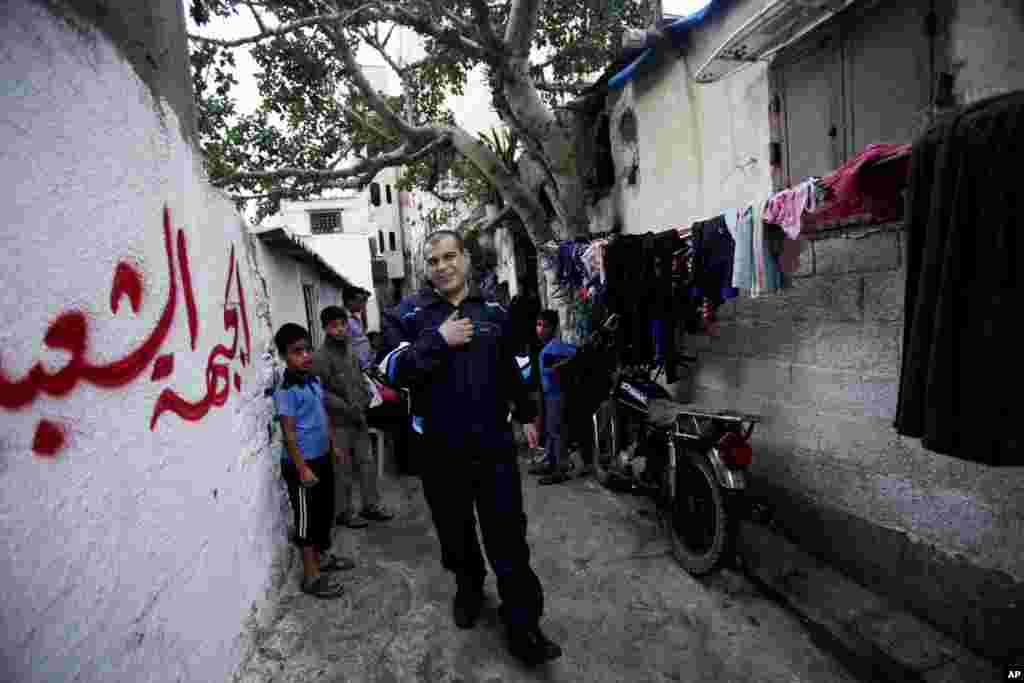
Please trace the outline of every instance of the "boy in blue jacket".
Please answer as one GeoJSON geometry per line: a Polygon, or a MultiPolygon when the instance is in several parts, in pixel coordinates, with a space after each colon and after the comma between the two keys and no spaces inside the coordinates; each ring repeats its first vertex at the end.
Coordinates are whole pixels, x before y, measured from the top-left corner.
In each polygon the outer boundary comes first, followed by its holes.
{"type": "Polygon", "coordinates": [[[486,568],[476,533],[477,516],[490,563],[496,576],[511,653],[531,665],[559,657],[562,649],[546,637],[537,624],[543,612],[543,590],[530,564],[516,447],[508,417],[511,402],[516,403],[516,416],[535,440],[534,410],[517,370],[507,313],[499,303],[485,299],[467,280],[469,261],[461,236],[449,230],[432,233],[424,249],[431,284],[386,313],[382,326],[385,354],[382,365],[393,382],[411,389],[417,431],[422,435],[420,452],[425,459],[418,465],[425,495],[439,537],[444,567],[455,574],[457,589],[452,612],[458,628],[471,628],[481,612],[486,568]]]}
{"type": "Polygon", "coordinates": [[[563,420],[562,394],[559,379],[558,365],[576,354],[576,347],[559,339],[559,316],[556,310],[546,309],[539,314],[536,328],[539,339],[543,345],[539,358],[544,408],[544,432],[545,462],[531,469],[529,473],[544,475],[538,482],[543,485],[562,483],[571,479],[563,466],[567,444],[563,420]]]}

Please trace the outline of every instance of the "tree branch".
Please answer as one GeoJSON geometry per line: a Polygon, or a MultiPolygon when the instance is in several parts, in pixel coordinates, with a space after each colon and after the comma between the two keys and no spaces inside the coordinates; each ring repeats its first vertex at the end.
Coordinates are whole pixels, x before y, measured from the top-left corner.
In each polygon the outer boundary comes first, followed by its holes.
{"type": "Polygon", "coordinates": [[[386,49],[386,43],[382,43],[375,37],[364,31],[360,33],[363,40],[379,54],[384,59],[387,64],[398,76],[404,80],[405,75],[410,68],[399,65],[391,56],[386,49]]]}
{"type": "MultiPolygon", "coordinates": [[[[232,40],[224,40],[189,34],[190,39],[199,42],[229,48],[255,43],[270,38],[288,34],[309,26],[343,25],[349,22],[360,13],[375,6],[371,3],[362,5],[349,13],[342,13],[322,14],[298,20],[272,28],[262,27],[259,33],[255,35],[232,40]]],[[[262,22],[257,22],[262,26],[262,22]]]]}
{"type": "Polygon", "coordinates": [[[245,4],[249,9],[252,14],[255,21],[261,33],[265,33],[267,29],[261,17],[254,6],[253,2],[246,2],[245,4]]]}
{"type": "Polygon", "coordinates": [[[437,132],[428,127],[415,127],[391,109],[381,95],[374,88],[357,62],[345,36],[340,30],[333,27],[323,27],[331,37],[338,55],[344,64],[346,72],[349,77],[366,98],[369,105],[385,122],[407,140],[416,141],[437,132]]]}
{"type": "Polygon", "coordinates": [[[534,81],[534,85],[537,90],[556,93],[579,95],[583,94],[593,85],[586,83],[568,83],[564,84],[558,83],[550,83],[543,81],[534,81]]]}
{"type": "Polygon", "coordinates": [[[515,56],[523,58],[528,57],[533,38],[537,25],[540,0],[511,0],[511,9],[505,35],[505,45],[515,56]]]}
{"type": "Polygon", "coordinates": [[[493,47],[502,45],[495,34],[490,19],[490,9],[485,0],[471,0],[471,7],[474,15],[475,23],[480,31],[483,40],[485,44],[493,47]]]}
{"type": "MultiPolygon", "coordinates": [[[[343,180],[355,177],[371,179],[383,169],[412,163],[432,153],[437,149],[450,143],[450,135],[442,133],[426,144],[414,147],[407,143],[391,151],[370,159],[362,159],[355,163],[344,168],[332,170],[320,169],[285,168],[263,171],[246,171],[235,173],[213,181],[214,186],[223,187],[241,182],[262,180],[279,181],[291,179],[300,180],[325,181],[343,180]]],[[[330,187],[344,187],[345,183],[331,183],[330,187]]],[[[282,187],[282,191],[296,191],[282,187]]]]}

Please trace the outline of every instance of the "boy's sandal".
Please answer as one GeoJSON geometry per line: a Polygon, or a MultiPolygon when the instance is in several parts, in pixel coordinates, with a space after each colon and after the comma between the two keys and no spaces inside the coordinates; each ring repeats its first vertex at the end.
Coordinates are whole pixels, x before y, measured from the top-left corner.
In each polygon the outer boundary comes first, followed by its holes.
{"type": "Polygon", "coordinates": [[[341,584],[330,581],[325,574],[322,574],[315,579],[311,580],[303,580],[301,588],[302,592],[315,597],[327,599],[332,599],[341,597],[344,591],[341,584]]]}
{"type": "Polygon", "coordinates": [[[330,553],[327,553],[322,556],[319,569],[323,572],[348,571],[355,568],[356,564],[352,559],[335,555],[330,553]]]}

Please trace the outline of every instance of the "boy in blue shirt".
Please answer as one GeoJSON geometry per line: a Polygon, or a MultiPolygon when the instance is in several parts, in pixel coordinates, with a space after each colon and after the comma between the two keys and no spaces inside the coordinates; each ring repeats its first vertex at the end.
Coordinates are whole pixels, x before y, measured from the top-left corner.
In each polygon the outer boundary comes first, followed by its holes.
{"type": "Polygon", "coordinates": [[[544,410],[545,444],[545,463],[530,469],[531,474],[544,475],[539,482],[544,485],[562,483],[568,480],[569,476],[561,465],[563,461],[563,451],[566,447],[562,416],[562,394],[559,382],[557,365],[575,355],[576,347],[559,340],[559,316],[556,310],[547,309],[540,313],[537,320],[536,330],[543,347],[539,355],[544,410]]]}
{"type": "Polygon", "coordinates": [[[334,446],[332,425],[325,409],[323,390],[319,380],[312,373],[312,345],[308,332],[296,323],[286,323],[275,334],[274,341],[286,364],[283,383],[274,393],[275,408],[281,424],[284,437],[281,466],[294,514],[296,544],[301,548],[304,576],[301,587],[304,593],[323,598],[338,598],[344,593],[341,584],[328,577],[326,573],[354,568],[353,561],[329,554],[334,516],[334,458],[343,462],[347,454],[337,452],[334,446]]]}

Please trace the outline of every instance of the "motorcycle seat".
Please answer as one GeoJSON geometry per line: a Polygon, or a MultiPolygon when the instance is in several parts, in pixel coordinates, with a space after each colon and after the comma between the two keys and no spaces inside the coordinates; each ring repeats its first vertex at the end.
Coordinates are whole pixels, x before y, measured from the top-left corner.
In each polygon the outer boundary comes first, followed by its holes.
{"type": "Polygon", "coordinates": [[[757,415],[728,410],[714,409],[663,399],[651,399],[648,404],[649,411],[647,421],[652,425],[659,428],[671,428],[680,416],[744,423],[757,423],[761,422],[761,417],[757,415]]]}

